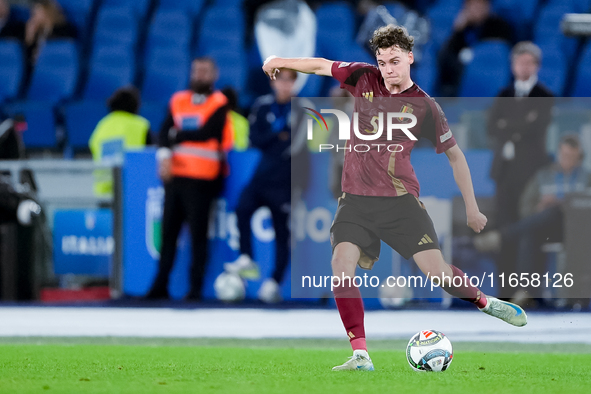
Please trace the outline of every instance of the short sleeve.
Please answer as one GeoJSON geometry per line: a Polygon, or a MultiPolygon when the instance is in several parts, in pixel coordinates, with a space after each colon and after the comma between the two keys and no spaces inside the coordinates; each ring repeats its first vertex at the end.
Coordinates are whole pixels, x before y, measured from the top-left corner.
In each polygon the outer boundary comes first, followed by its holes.
{"type": "Polygon", "coordinates": [[[429,139],[436,148],[436,153],[441,154],[457,144],[455,139],[449,127],[447,120],[443,111],[437,102],[430,100],[430,110],[427,114],[421,131],[422,137],[429,139]]]}
{"type": "Polygon", "coordinates": [[[355,93],[357,84],[362,76],[368,73],[373,74],[377,71],[377,68],[371,64],[359,62],[345,62],[335,61],[332,65],[331,72],[333,77],[340,82],[340,87],[349,91],[355,96],[357,96],[355,93]]]}

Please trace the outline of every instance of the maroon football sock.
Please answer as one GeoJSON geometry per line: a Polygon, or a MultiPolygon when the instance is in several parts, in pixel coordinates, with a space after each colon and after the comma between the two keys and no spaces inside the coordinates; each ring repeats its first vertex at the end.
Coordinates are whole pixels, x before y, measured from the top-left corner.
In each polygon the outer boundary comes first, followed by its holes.
{"type": "Polygon", "coordinates": [[[455,297],[465,300],[474,304],[478,307],[481,308],[485,307],[487,303],[486,296],[476,287],[471,285],[469,280],[464,277],[465,275],[463,271],[453,265],[450,265],[453,273],[453,277],[450,286],[450,281],[445,279],[443,287],[441,286],[446,292],[455,297]],[[458,277],[462,279],[457,279],[458,277]]]}
{"type": "Polygon", "coordinates": [[[333,290],[337,307],[342,321],[350,341],[353,350],[367,350],[365,338],[364,321],[364,307],[359,288],[345,284],[345,286],[336,286],[333,290]]]}

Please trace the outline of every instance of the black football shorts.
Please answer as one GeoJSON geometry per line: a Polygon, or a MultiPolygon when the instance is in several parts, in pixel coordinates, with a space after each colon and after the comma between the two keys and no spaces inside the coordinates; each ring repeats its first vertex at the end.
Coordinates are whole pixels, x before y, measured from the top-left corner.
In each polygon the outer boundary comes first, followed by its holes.
{"type": "Polygon", "coordinates": [[[371,269],[380,256],[381,239],[403,257],[408,260],[417,252],[433,249],[439,249],[439,245],[432,221],[422,203],[412,194],[394,197],[380,197],[355,195],[343,193],[343,197],[339,198],[339,203],[331,229],[331,243],[333,250],[340,242],[349,242],[358,246],[362,252],[358,265],[365,269],[371,269]]]}

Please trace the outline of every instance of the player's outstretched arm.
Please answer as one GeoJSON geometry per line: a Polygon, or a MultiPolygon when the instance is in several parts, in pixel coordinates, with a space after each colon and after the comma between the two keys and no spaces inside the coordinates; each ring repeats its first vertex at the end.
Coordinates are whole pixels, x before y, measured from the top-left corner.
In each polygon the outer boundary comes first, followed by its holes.
{"type": "Polygon", "coordinates": [[[478,233],[483,230],[487,222],[487,217],[480,212],[475,197],[469,167],[462,151],[456,144],[445,152],[448,158],[453,171],[454,177],[463,197],[466,206],[467,222],[468,226],[478,233]]]}
{"type": "Polygon", "coordinates": [[[322,76],[332,76],[331,66],[335,62],[322,58],[303,58],[305,57],[297,58],[282,58],[274,56],[270,56],[265,61],[262,68],[265,73],[273,80],[276,78],[276,73],[283,69],[291,69],[301,73],[314,74],[322,76]]]}

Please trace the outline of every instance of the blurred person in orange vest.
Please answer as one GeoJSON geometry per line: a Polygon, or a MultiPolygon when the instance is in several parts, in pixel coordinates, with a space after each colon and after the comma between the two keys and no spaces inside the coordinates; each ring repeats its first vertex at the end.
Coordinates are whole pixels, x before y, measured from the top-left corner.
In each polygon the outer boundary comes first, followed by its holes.
{"type": "Polygon", "coordinates": [[[214,84],[218,77],[218,70],[213,60],[209,58],[197,58],[191,64],[190,89],[175,93],[170,100],[169,113],[160,131],[157,155],[159,175],[165,186],[165,194],[162,224],[162,243],[158,273],[146,299],[168,299],[167,288],[176,253],[177,239],[183,223],[187,221],[190,229],[192,246],[192,260],[190,276],[191,288],[186,298],[192,300],[200,300],[207,257],[207,234],[210,211],[213,200],[220,194],[226,169],[225,153],[231,148],[233,141],[233,131],[228,116],[227,98],[219,91],[214,91],[214,84]]]}

